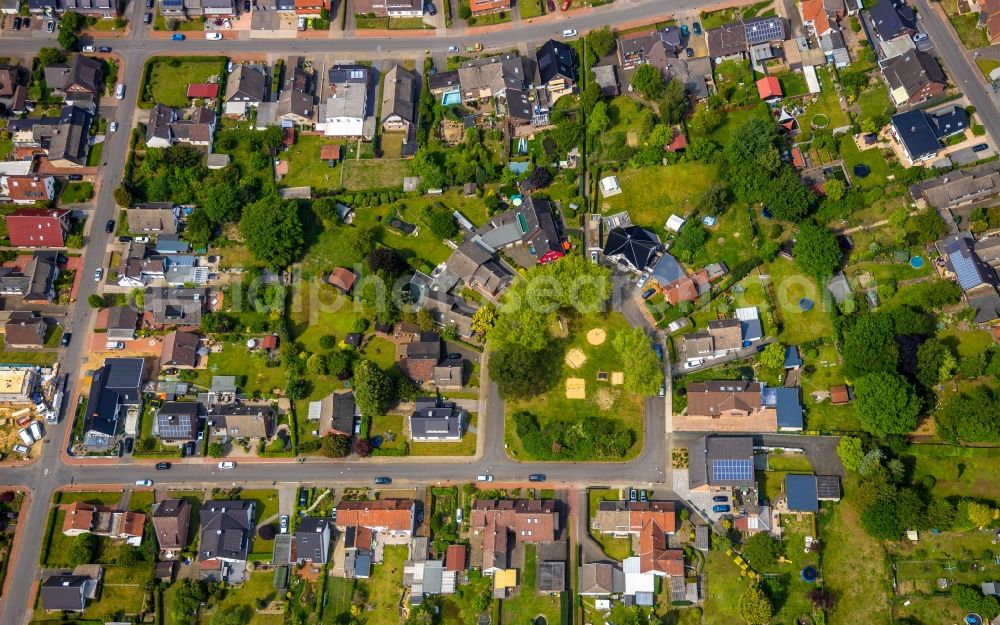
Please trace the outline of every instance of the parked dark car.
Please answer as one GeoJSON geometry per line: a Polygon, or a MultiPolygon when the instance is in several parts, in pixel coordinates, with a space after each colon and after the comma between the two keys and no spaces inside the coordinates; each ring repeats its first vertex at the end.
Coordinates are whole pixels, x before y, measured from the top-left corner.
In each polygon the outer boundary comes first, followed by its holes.
{"type": "Polygon", "coordinates": [[[307,488],[300,488],[299,491],[298,504],[300,508],[305,508],[308,504],[308,497],[309,493],[307,488]]]}
{"type": "Polygon", "coordinates": [[[108,46],[100,46],[98,49],[99,52],[104,53],[110,53],[112,50],[112,48],[108,46]]]}
{"type": "Polygon", "coordinates": [[[195,441],[189,441],[184,448],[184,455],[187,457],[193,457],[196,451],[195,448],[195,441]]]}
{"type": "Polygon", "coordinates": [[[115,229],[115,221],[113,220],[108,220],[105,227],[106,231],[106,233],[113,233],[115,229]]]}
{"type": "Polygon", "coordinates": [[[694,22],[692,26],[695,35],[701,35],[702,33],[702,28],[699,22],[694,22]]]}
{"type": "Polygon", "coordinates": [[[546,480],[546,476],[544,474],[540,474],[536,473],[537,474],[530,474],[528,477],[529,481],[534,482],[543,482],[546,480]]]}
{"type": "Polygon", "coordinates": [[[648,502],[647,490],[641,490],[640,493],[640,502],[644,502],[642,503],[648,502]]]}
{"type": "Polygon", "coordinates": [[[373,482],[377,485],[388,485],[392,483],[392,479],[390,477],[381,477],[376,477],[373,482]]]}
{"type": "Polygon", "coordinates": [[[83,176],[80,174],[72,174],[68,176],[68,180],[73,181],[79,181],[83,180],[83,176]]]}
{"type": "Polygon", "coordinates": [[[976,145],[975,145],[971,148],[973,152],[979,152],[987,150],[989,147],[989,145],[985,143],[981,143],[976,145]]]}
{"type": "Polygon", "coordinates": [[[132,242],[133,238],[130,236],[120,236],[119,238],[118,236],[118,241],[122,243],[128,243],[132,242]]]}
{"type": "Polygon", "coordinates": [[[149,9],[153,8],[154,2],[154,0],[146,0],[146,8],[150,8],[149,9]]]}
{"type": "Polygon", "coordinates": [[[20,30],[22,22],[21,18],[17,16],[16,15],[13,21],[13,30],[17,31],[20,30]]]}
{"type": "Polygon", "coordinates": [[[428,14],[432,16],[435,16],[437,12],[435,5],[431,2],[425,2],[425,9],[428,14]]]}
{"type": "Polygon", "coordinates": [[[712,513],[727,513],[731,511],[731,507],[728,505],[715,505],[712,509],[712,513]]]}
{"type": "Polygon", "coordinates": [[[653,347],[654,351],[659,359],[662,361],[664,356],[663,347],[659,343],[655,343],[653,347]]]}
{"type": "Polygon", "coordinates": [[[693,58],[695,54],[693,49],[691,48],[687,48],[686,50],[686,54],[687,58],[693,58]]]}
{"type": "Polygon", "coordinates": [[[243,7],[243,12],[245,13],[249,13],[251,9],[251,5],[250,0],[244,0],[243,7]]]}
{"type": "Polygon", "coordinates": [[[450,360],[461,360],[462,358],[462,354],[460,353],[449,353],[447,357],[450,360]]]}
{"type": "Polygon", "coordinates": [[[29,17],[25,17],[23,18],[22,19],[22,27],[27,30],[30,26],[31,22],[31,18],[29,17]]]}
{"type": "Polygon", "coordinates": [[[547,7],[548,11],[550,14],[555,12],[556,10],[556,6],[553,0],[548,0],[547,7]]]}
{"type": "Polygon", "coordinates": [[[130,437],[125,439],[124,444],[125,442],[125,449],[126,453],[131,454],[133,451],[134,439],[130,437]]]}
{"type": "Polygon", "coordinates": [[[629,490],[629,500],[633,502],[637,501],[637,490],[633,488],[629,490]]]}
{"type": "Polygon", "coordinates": [[[149,25],[152,21],[152,13],[150,12],[145,12],[143,18],[143,23],[149,25]]]}
{"type": "Polygon", "coordinates": [[[155,465],[155,469],[158,470],[166,470],[170,469],[171,465],[171,463],[167,462],[160,462],[155,465]]]}
{"type": "Polygon", "coordinates": [[[712,502],[720,502],[724,503],[728,501],[728,496],[722,495],[718,495],[720,496],[714,496],[712,500],[714,501],[712,502]]]}
{"type": "Polygon", "coordinates": [[[656,289],[651,288],[646,290],[641,294],[643,300],[647,299],[652,296],[656,293],[656,289]]]}
{"type": "Polygon", "coordinates": [[[72,332],[64,332],[61,338],[60,343],[61,347],[66,347],[69,345],[72,338],[72,332]]]}

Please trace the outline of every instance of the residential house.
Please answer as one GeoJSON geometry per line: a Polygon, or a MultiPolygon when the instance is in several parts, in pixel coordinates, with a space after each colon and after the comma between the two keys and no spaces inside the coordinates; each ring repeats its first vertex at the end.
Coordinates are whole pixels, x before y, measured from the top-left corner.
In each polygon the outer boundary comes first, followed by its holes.
{"type": "Polygon", "coordinates": [[[454,544],[448,546],[445,559],[445,571],[456,572],[465,571],[467,567],[467,549],[466,545],[460,544],[454,544]]]}
{"type": "Polygon", "coordinates": [[[406,343],[399,344],[397,348],[399,352],[398,367],[412,380],[418,383],[430,380],[433,376],[433,368],[440,362],[442,348],[440,335],[434,332],[426,332],[420,334],[417,339],[406,343]]]}
{"type": "Polygon", "coordinates": [[[333,65],[328,72],[329,92],[325,103],[321,109],[316,129],[324,132],[326,136],[335,136],[359,138],[365,135],[365,120],[368,115],[368,98],[370,89],[371,69],[361,65],[333,65]]]}
{"type": "Polygon", "coordinates": [[[93,114],[86,109],[71,103],[61,108],[59,117],[28,118],[8,121],[8,130],[11,134],[15,147],[31,147],[44,149],[52,166],[62,168],[82,167],[86,165],[89,148],[89,133],[93,114]]]}
{"type": "Polygon", "coordinates": [[[603,254],[607,259],[635,272],[645,271],[653,262],[661,246],[659,238],[651,232],[637,226],[631,226],[624,227],[618,227],[611,229],[607,236],[603,250],[603,254]]]}
{"type": "Polygon", "coordinates": [[[497,500],[479,499],[473,503],[471,515],[471,529],[478,536],[482,536],[482,572],[489,575],[510,568],[510,551],[518,543],[543,543],[555,541],[560,531],[558,512],[554,500],[497,500]]]}
{"type": "Polygon", "coordinates": [[[910,194],[915,200],[922,199],[929,206],[936,209],[951,209],[968,204],[983,202],[991,199],[1000,193],[1000,163],[995,161],[982,165],[953,171],[946,174],[917,183],[910,187],[910,194]]]}
{"type": "Polygon", "coordinates": [[[218,97],[220,89],[220,85],[217,81],[210,83],[192,83],[188,84],[186,95],[188,99],[197,100],[197,99],[208,100],[213,100],[218,97]]]}
{"type": "Polygon", "coordinates": [[[179,236],[175,234],[170,234],[162,233],[156,236],[155,247],[157,254],[181,254],[190,252],[192,246],[188,242],[180,240],[179,236]]]}
{"type": "Polygon", "coordinates": [[[593,519],[593,529],[603,534],[609,534],[616,537],[639,536],[648,524],[656,524],[664,533],[673,534],[678,527],[677,504],[672,501],[651,501],[647,502],[629,501],[600,501],[593,519]]]}
{"type": "Polygon", "coordinates": [[[663,266],[665,262],[669,265],[676,264],[679,271],[684,272],[670,254],[664,253],[653,269],[652,276],[658,283],[663,285],[661,290],[667,302],[674,306],[686,301],[693,302],[700,296],[710,291],[711,285],[708,272],[704,269],[687,276],[682,276],[664,284],[660,282],[660,277],[663,273],[663,266]]]}
{"type": "Polygon", "coordinates": [[[341,501],[337,508],[336,524],[338,529],[345,532],[348,528],[357,527],[366,528],[377,534],[384,534],[394,537],[411,537],[414,529],[415,502],[411,499],[384,499],[382,500],[348,501],[341,501]]]}
{"type": "Polygon", "coordinates": [[[198,422],[198,416],[199,406],[197,402],[185,401],[168,401],[163,404],[156,413],[153,429],[153,433],[165,443],[182,443],[196,439],[199,433],[198,422]]]}
{"type": "Polygon", "coordinates": [[[152,317],[151,326],[162,328],[173,326],[184,327],[199,326],[207,301],[208,290],[203,288],[181,288],[149,287],[144,290],[144,311],[152,317]]]}
{"type": "Polygon", "coordinates": [[[423,5],[421,0],[354,0],[353,9],[356,14],[372,14],[377,17],[421,17],[423,14],[423,5]]]}
{"type": "Polygon", "coordinates": [[[36,348],[44,346],[48,327],[44,319],[39,313],[32,311],[12,311],[4,326],[5,346],[9,348],[36,348]]]}
{"type": "MultiPolygon", "coordinates": [[[[63,574],[54,574],[44,579],[40,587],[41,602],[43,609],[47,612],[82,612],[86,609],[88,600],[96,599],[100,578],[94,578],[87,575],[63,574]]],[[[99,572],[101,567],[97,567],[99,572]]]]}
{"type": "Polygon", "coordinates": [[[799,513],[806,512],[817,513],[819,509],[819,502],[817,486],[817,479],[815,475],[797,474],[786,474],[784,483],[786,504],[789,512],[799,513]]]}
{"type": "Polygon", "coordinates": [[[917,33],[917,17],[914,9],[902,0],[878,0],[869,10],[869,20],[878,37],[884,41],[889,41],[901,37],[911,37],[917,33]]]}
{"type": "Polygon", "coordinates": [[[178,234],[178,211],[172,202],[138,204],[126,210],[126,214],[129,232],[134,233],[178,234]]]}
{"type": "Polygon", "coordinates": [[[919,109],[911,109],[911,110],[893,115],[891,119],[893,134],[904,152],[911,165],[923,163],[935,157],[941,149],[941,142],[929,116],[923,111],[919,109]]]}
{"type": "MultiPolygon", "coordinates": [[[[713,72],[711,59],[707,57],[681,58],[667,56],[664,67],[667,79],[671,80],[676,78],[685,84],[686,91],[692,100],[702,100],[710,96],[709,83],[712,79],[713,72]]],[[[682,132],[674,136],[684,137],[682,132]]]]}
{"type": "Polygon", "coordinates": [[[501,98],[509,99],[508,90],[520,93],[527,91],[533,79],[534,69],[526,58],[516,54],[508,54],[465,61],[458,69],[462,100],[467,103],[476,103],[487,100],[501,98]]]}
{"type": "Polygon", "coordinates": [[[253,534],[255,507],[254,500],[213,500],[202,503],[199,516],[200,536],[198,558],[203,577],[212,578],[234,582],[239,582],[244,579],[247,559],[253,534]]]}
{"type": "Polygon", "coordinates": [[[447,94],[455,94],[455,96],[460,97],[460,82],[458,70],[440,71],[427,77],[427,84],[430,91],[437,101],[442,101],[447,94]]]}
{"type": "Polygon", "coordinates": [[[199,338],[197,334],[175,330],[169,333],[164,337],[160,362],[161,366],[166,366],[182,368],[194,368],[198,362],[198,354],[199,338]]]}
{"type": "MultiPolygon", "coordinates": [[[[187,15],[185,4],[185,0],[159,0],[158,4],[159,12],[162,16],[176,19],[179,18],[184,19],[187,15]]],[[[196,4],[199,0],[187,0],[190,6],[196,4]]],[[[197,4],[197,11],[200,15],[200,4],[197,4]]],[[[191,12],[192,16],[196,14],[194,11],[191,12]]]]}
{"type": "MultiPolygon", "coordinates": [[[[820,48],[823,52],[827,63],[832,63],[838,69],[843,68],[850,64],[851,60],[850,54],[841,30],[831,30],[819,37],[820,48]]],[[[814,67],[810,70],[805,70],[807,81],[811,92],[817,92],[821,87],[819,86],[818,79],[814,82],[811,81],[811,75],[816,73],[814,67]]]]}
{"type": "Polygon", "coordinates": [[[300,521],[294,535],[294,558],[297,563],[302,564],[307,562],[316,565],[326,564],[330,551],[331,535],[334,522],[332,518],[304,516],[300,521]]]}
{"type": "Polygon", "coordinates": [[[23,205],[54,201],[55,197],[55,179],[51,176],[40,176],[36,174],[21,176],[0,176],[0,201],[23,205]]]}
{"type": "Polygon", "coordinates": [[[699,360],[718,358],[737,353],[742,348],[742,335],[740,319],[735,318],[721,320],[713,320],[709,322],[707,330],[683,335],[679,350],[681,356],[688,362],[699,360]]]}
{"type": "Polygon", "coordinates": [[[327,279],[327,282],[333,286],[343,294],[350,294],[356,280],[356,275],[352,270],[342,267],[335,267],[327,279]]]}
{"type": "Polygon", "coordinates": [[[195,109],[187,118],[183,117],[182,112],[158,103],[154,107],[150,114],[150,118],[147,124],[146,139],[147,147],[165,148],[178,143],[186,143],[191,145],[207,147],[210,153],[216,124],[216,115],[211,109],[203,107],[195,109]]]}
{"type": "Polygon", "coordinates": [[[979,5],[980,10],[979,17],[979,27],[985,29],[990,43],[993,44],[1000,42],[1000,0],[980,0],[979,5]]]}
{"type": "Polygon", "coordinates": [[[689,458],[689,487],[692,491],[701,492],[716,491],[735,488],[743,490],[747,490],[755,487],[753,452],[753,438],[745,436],[713,436],[697,439],[688,446],[689,458]]]}
{"type": "Polygon", "coordinates": [[[387,132],[408,131],[416,122],[419,82],[419,77],[414,73],[404,68],[398,64],[394,64],[392,68],[385,74],[383,82],[383,91],[380,122],[382,130],[387,132]]]}
{"type": "Polygon", "coordinates": [[[469,420],[468,412],[453,402],[446,402],[437,397],[418,397],[415,402],[415,409],[408,419],[412,442],[426,441],[460,441],[469,420]]]}
{"type": "Polygon", "coordinates": [[[140,410],[142,403],[142,386],[144,381],[145,363],[142,358],[106,358],[102,367],[93,373],[89,392],[83,428],[85,443],[87,447],[108,447],[119,434],[120,425],[124,420],[125,413],[140,410]]]}
{"type": "Polygon", "coordinates": [[[564,95],[573,93],[576,78],[572,50],[568,44],[550,38],[536,51],[536,61],[538,72],[538,83],[546,88],[550,105],[564,95]]]}
{"type": "Polygon", "coordinates": [[[684,48],[684,41],[678,26],[670,26],[664,28],[625,34],[617,38],[617,49],[619,60],[623,69],[629,70],[644,64],[649,64],[661,69],[665,68],[667,58],[671,56],[676,57],[684,48]]]}
{"type": "Polygon", "coordinates": [[[203,404],[210,408],[214,406],[227,405],[235,404],[239,398],[238,390],[235,376],[221,376],[217,375],[212,377],[209,393],[205,394],[203,404]]]}
{"type": "Polygon", "coordinates": [[[209,408],[207,416],[211,430],[217,436],[223,438],[262,440],[270,438],[273,431],[273,424],[274,416],[270,405],[256,404],[230,404],[216,406],[209,408]]]}
{"type": "Polygon", "coordinates": [[[93,532],[97,526],[98,511],[97,507],[92,504],[76,501],[67,505],[63,508],[64,514],[64,519],[61,531],[64,535],[74,537],[79,535],[93,532]]]}
{"type": "Polygon", "coordinates": [[[767,387],[762,389],[761,400],[763,406],[774,410],[776,423],[778,431],[802,431],[804,423],[803,409],[801,403],[799,387],[767,387]]]}
{"type": "MultiPolygon", "coordinates": [[[[943,94],[947,88],[947,80],[936,59],[930,53],[914,50],[879,62],[883,77],[889,88],[891,98],[896,106],[913,105],[943,94]]],[[[885,3],[890,0],[880,0],[885,3]]],[[[913,113],[918,111],[908,111],[913,113]]]]}
{"type": "Polygon", "coordinates": [[[480,241],[493,250],[518,246],[527,247],[530,254],[537,263],[543,264],[557,260],[565,254],[565,247],[560,222],[550,201],[528,197],[519,206],[495,215],[479,229],[474,241],[480,241]]]}
{"type": "Polygon", "coordinates": [[[706,35],[709,51],[709,58],[718,59],[741,58],[745,56],[750,47],[766,43],[771,44],[779,43],[785,40],[787,35],[784,19],[776,16],[754,18],[727,23],[718,28],[706,30],[706,35]]]}
{"type": "MultiPolygon", "coordinates": [[[[422,307],[428,310],[437,325],[443,327],[454,327],[459,337],[467,338],[472,335],[472,317],[477,309],[467,301],[461,297],[438,291],[429,291],[419,302],[422,307]]],[[[448,384],[442,384],[435,370],[435,384],[442,388],[449,388],[448,384]]],[[[453,371],[450,375],[454,375],[453,371]]]]}
{"type": "Polygon", "coordinates": [[[109,537],[115,539],[123,540],[128,544],[132,546],[137,547],[141,545],[145,527],[146,519],[146,515],[144,514],[132,511],[117,511],[112,514],[109,537]]]}
{"type": "Polygon", "coordinates": [[[235,0],[199,0],[201,5],[202,13],[206,18],[231,18],[236,16],[235,0]]]}
{"type": "Polygon", "coordinates": [[[734,316],[740,321],[741,341],[746,345],[763,339],[763,328],[759,318],[759,313],[757,307],[744,307],[735,309],[734,316]]]}
{"type": "Polygon", "coordinates": [[[444,361],[434,368],[433,375],[433,382],[435,386],[441,389],[448,389],[457,390],[462,388],[463,376],[463,366],[462,361],[449,361],[444,361]]]}
{"type": "Polygon", "coordinates": [[[167,498],[155,504],[152,515],[152,521],[159,548],[161,554],[171,554],[182,551],[187,547],[189,527],[191,516],[191,506],[186,499],[167,498]]]}
{"type": "Polygon", "coordinates": [[[27,72],[18,65],[0,64],[0,111],[18,114],[26,112],[27,96],[27,72]]]}
{"type": "MultiPolygon", "coordinates": [[[[436,595],[454,594],[456,586],[456,573],[446,571],[442,560],[427,560],[423,553],[404,562],[402,587],[410,589],[410,606],[416,606],[423,602],[425,597],[436,595]]],[[[411,553],[413,548],[411,543],[411,553]]]]}
{"type": "Polygon", "coordinates": [[[63,247],[69,232],[71,211],[64,209],[47,209],[18,208],[5,217],[11,247],[63,247]]]}
{"type": "Polygon", "coordinates": [[[43,251],[33,253],[20,269],[16,267],[0,267],[0,295],[9,295],[18,296],[26,303],[34,303],[47,304],[56,298],[55,283],[59,273],[56,252],[43,251]]]}
{"type": "Polygon", "coordinates": [[[686,415],[675,418],[675,429],[701,431],[711,430],[722,431],[753,431],[774,432],[777,427],[777,416],[774,407],[765,405],[762,399],[763,384],[734,380],[691,382],[687,388],[688,405],[686,415]]]}
{"type": "Polygon", "coordinates": [[[265,73],[266,69],[258,64],[242,63],[234,73],[230,74],[229,83],[234,85],[227,97],[225,107],[225,114],[240,116],[245,115],[248,109],[257,107],[262,103],[267,101],[267,89],[268,79],[265,73]]]}
{"type": "Polygon", "coordinates": [[[464,241],[452,253],[446,262],[447,270],[459,278],[469,287],[479,292],[495,302],[514,279],[514,273],[495,254],[495,250],[482,242],[481,237],[474,237],[464,241]]]}
{"type": "Polygon", "coordinates": [[[325,436],[329,434],[337,434],[349,437],[353,436],[355,419],[357,411],[354,395],[352,391],[337,391],[328,395],[321,400],[310,402],[308,410],[308,420],[313,421],[318,421],[318,431],[320,436],[325,436]]]}
{"type": "MultiPolygon", "coordinates": [[[[301,67],[301,57],[290,57],[287,65],[285,85],[276,105],[275,116],[277,120],[298,125],[312,125],[314,121],[314,102],[315,82],[312,74],[301,67]]],[[[315,7],[317,0],[305,0],[310,7],[315,7]]]]}
{"type": "Polygon", "coordinates": [[[625,593],[625,575],[616,565],[608,563],[590,563],[579,566],[577,581],[578,593],[582,596],[600,597],[605,598],[611,595],[625,593]]]}
{"type": "Polygon", "coordinates": [[[341,529],[343,536],[345,577],[349,579],[366,579],[370,577],[373,555],[374,533],[372,529],[363,526],[354,525],[341,529]]]}
{"type": "Polygon", "coordinates": [[[113,19],[118,16],[118,4],[117,0],[62,0],[62,11],[73,11],[90,18],[113,19]]]}
{"type": "Polygon", "coordinates": [[[592,70],[596,84],[600,87],[602,95],[609,98],[617,97],[621,93],[620,84],[616,70],[616,65],[612,64],[593,67],[592,70]]]}
{"type": "Polygon", "coordinates": [[[298,17],[315,18],[321,18],[324,10],[329,10],[326,0],[294,0],[294,4],[295,12],[298,17]]]}
{"type": "Polygon", "coordinates": [[[133,308],[129,306],[116,306],[108,309],[105,337],[109,340],[120,341],[131,340],[135,339],[139,318],[139,313],[133,308]]]}
{"type": "Polygon", "coordinates": [[[47,66],[44,70],[45,85],[56,95],[64,98],[68,104],[78,103],[83,107],[93,111],[98,95],[103,89],[103,64],[97,59],[89,57],[82,54],[75,54],[68,63],[58,63],[47,66]]]}
{"type": "Polygon", "coordinates": [[[775,103],[783,97],[781,85],[777,78],[773,76],[767,76],[756,81],[756,85],[760,99],[769,103],[775,103]]]}
{"type": "Polygon", "coordinates": [[[469,0],[470,8],[474,16],[482,15],[510,10],[512,5],[510,0],[469,0]]]}

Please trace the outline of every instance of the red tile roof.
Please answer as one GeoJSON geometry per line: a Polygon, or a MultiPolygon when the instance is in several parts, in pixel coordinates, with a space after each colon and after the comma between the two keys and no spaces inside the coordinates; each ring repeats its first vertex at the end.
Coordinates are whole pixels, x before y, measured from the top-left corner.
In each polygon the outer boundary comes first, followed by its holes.
{"type": "Polygon", "coordinates": [[[51,177],[46,177],[35,175],[24,175],[22,176],[6,176],[6,183],[8,194],[11,200],[16,202],[21,201],[28,202],[45,201],[53,199],[49,194],[49,189],[46,183],[52,181],[51,177]]]}
{"type": "Polygon", "coordinates": [[[511,5],[510,0],[469,0],[470,8],[473,14],[491,11],[500,11],[510,9],[511,5]]]}
{"type": "Polygon", "coordinates": [[[776,97],[780,98],[782,95],[782,91],[780,83],[776,77],[768,76],[758,80],[756,84],[759,95],[762,100],[776,97]]]}
{"type": "Polygon", "coordinates": [[[844,404],[850,402],[850,397],[848,387],[845,385],[837,385],[839,386],[834,386],[829,389],[831,397],[831,403],[835,405],[844,404]]]}
{"type": "Polygon", "coordinates": [[[200,98],[214,99],[218,96],[219,88],[219,84],[215,83],[192,83],[188,85],[187,93],[187,97],[191,99],[200,98]]]}
{"type": "Polygon", "coordinates": [[[25,208],[16,210],[12,213],[6,216],[6,219],[11,246],[18,247],[62,247],[65,243],[66,225],[69,218],[70,210],[50,210],[25,208]]]}
{"type": "Polygon", "coordinates": [[[377,501],[353,501],[341,502],[337,511],[337,525],[340,527],[359,526],[382,530],[395,531],[412,531],[413,525],[412,513],[414,502],[410,499],[389,499],[377,501]]]}
{"type": "Polygon", "coordinates": [[[652,572],[661,573],[668,576],[684,576],[684,571],[683,551],[668,549],[668,540],[663,528],[654,521],[645,523],[640,533],[639,547],[640,573],[652,572]]]}
{"type": "Polygon", "coordinates": [[[89,532],[93,526],[97,512],[97,508],[93,505],[80,502],[75,502],[65,506],[65,517],[62,529],[63,534],[71,531],[80,532],[89,532]]]}
{"type": "Polygon", "coordinates": [[[260,339],[260,349],[271,350],[276,349],[278,345],[278,335],[266,335],[260,339]]]}
{"type": "Polygon", "coordinates": [[[445,570],[448,571],[461,571],[466,569],[466,545],[457,544],[451,545],[447,548],[445,570]]]}
{"type": "Polygon", "coordinates": [[[321,146],[321,151],[320,156],[321,160],[340,160],[341,156],[341,146],[338,144],[325,144],[321,146]]]}
{"type": "Polygon", "coordinates": [[[349,293],[353,287],[357,276],[351,270],[341,267],[335,267],[327,279],[327,282],[335,287],[344,293],[349,293]]]}
{"type": "Polygon", "coordinates": [[[806,163],[803,155],[801,150],[798,146],[792,147],[792,163],[795,168],[800,169],[805,167],[806,163]]]}

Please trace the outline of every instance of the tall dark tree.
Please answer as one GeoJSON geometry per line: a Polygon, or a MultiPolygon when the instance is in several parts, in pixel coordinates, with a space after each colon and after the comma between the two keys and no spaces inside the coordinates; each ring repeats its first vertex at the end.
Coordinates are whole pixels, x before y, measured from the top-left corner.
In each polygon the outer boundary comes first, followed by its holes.
{"type": "Polygon", "coordinates": [[[822,281],[830,277],[839,266],[841,261],[841,253],[835,236],[830,230],[811,221],[807,221],[802,224],[797,232],[793,249],[793,257],[797,266],[805,273],[822,281]]]}
{"type": "Polygon", "coordinates": [[[370,271],[374,273],[383,272],[389,277],[394,278],[405,272],[408,268],[406,262],[394,249],[384,246],[380,246],[375,248],[366,256],[366,263],[370,271]]]}
{"type": "Polygon", "coordinates": [[[275,196],[270,196],[247,206],[240,221],[240,232],[247,247],[255,259],[276,270],[286,268],[301,257],[304,242],[302,224],[299,218],[298,207],[295,202],[283,200],[275,196]]]}

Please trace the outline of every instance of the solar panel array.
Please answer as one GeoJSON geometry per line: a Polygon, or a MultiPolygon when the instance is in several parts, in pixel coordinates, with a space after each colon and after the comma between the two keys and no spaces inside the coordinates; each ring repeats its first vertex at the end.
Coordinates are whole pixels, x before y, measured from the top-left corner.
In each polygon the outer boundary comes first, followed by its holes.
{"type": "Polygon", "coordinates": [[[747,44],[752,46],[757,44],[774,41],[779,41],[784,39],[784,32],[780,18],[771,18],[771,19],[749,22],[745,23],[746,39],[747,44]]]}
{"type": "Polygon", "coordinates": [[[817,488],[819,499],[838,500],[841,496],[841,492],[839,480],[838,476],[817,476],[817,488]]]}
{"type": "Polygon", "coordinates": [[[723,481],[749,481],[753,479],[753,464],[751,460],[745,459],[721,459],[717,460],[713,460],[712,467],[713,479],[723,481]]]}
{"type": "Polygon", "coordinates": [[[161,414],[157,427],[158,433],[161,437],[174,439],[183,438],[189,438],[193,429],[189,415],[170,415],[174,418],[166,418],[161,414]]]}

